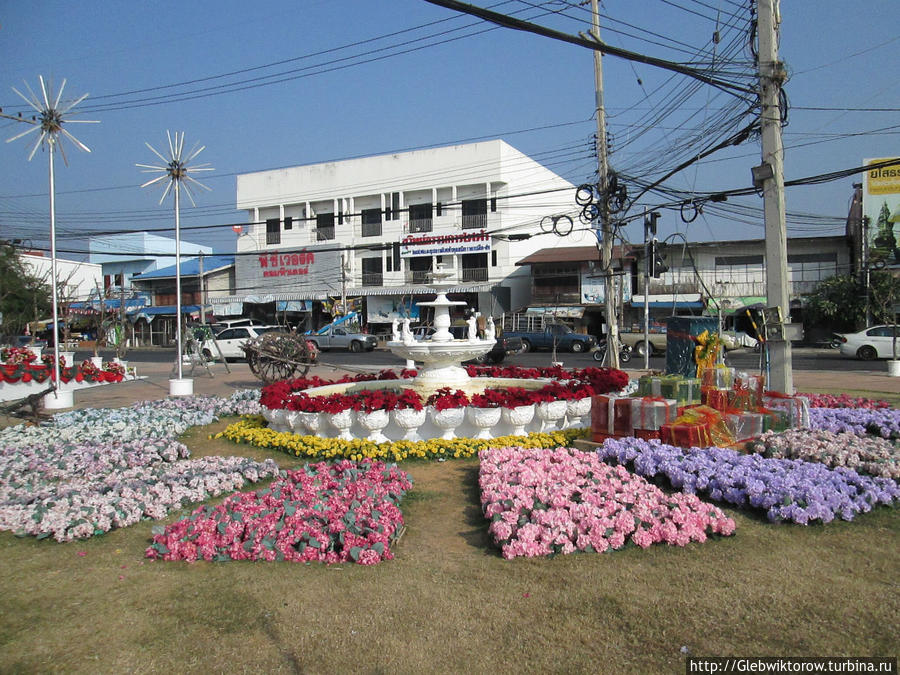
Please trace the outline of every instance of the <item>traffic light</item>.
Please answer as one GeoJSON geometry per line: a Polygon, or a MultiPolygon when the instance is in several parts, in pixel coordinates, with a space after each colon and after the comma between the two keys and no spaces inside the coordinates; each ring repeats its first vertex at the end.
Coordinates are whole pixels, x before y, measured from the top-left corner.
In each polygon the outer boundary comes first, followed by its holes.
{"type": "Polygon", "coordinates": [[[666,272],[669,268],[664,259],[665,249],[665,244],[660,242],[655,238],[650,240],[648,248],[648,259],[649,275],[655,278],[659,278],[662,273],[666,272]]]}

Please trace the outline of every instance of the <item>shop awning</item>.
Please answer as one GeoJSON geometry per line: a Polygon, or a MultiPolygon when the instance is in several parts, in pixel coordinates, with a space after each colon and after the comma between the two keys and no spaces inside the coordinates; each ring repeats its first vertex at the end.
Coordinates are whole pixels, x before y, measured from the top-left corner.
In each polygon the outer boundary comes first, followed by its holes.
{"type": "Polygon", "coordinates": [[[723,314],[729,315],[743,310],[747,307],[758,306],[765,306],[767,303],[767,296],[737,296],[739,297],[707,298],[707,312],[713,314],[717,312],[717,305],[723,314]]]}
{"type": "Polygon", "coordinates": [[[560,318],[582,318],[585,311],[585,306],[536,306],[526,308],[525,315],[532,315],[554,316],[560,318]]]}
{"type": "MultiPolygon", "coordinates": [[[[176,316],[177,305],[167,305],[165,306],[152,306],[142,308],[129,318],[133,321],[143,318],[149,321],[158,316],[176,316]]],[[[200,305],[182,305],[181,309],[183,314],[199,316],[200,310],[200,305]]]]}
{"type": "MultiPolygon", "coordinates": [[[[700,294],[697,293],[685,294],[667,294],[651,294],[648,296],[649,306],[652,309],[670,309],[673,307],[687,309],[703,309],[705,306],[701,299],[700,294]]],[[[631,307],[643,307],[645,298],[645,295],[634,295],[631,299],[631,307]]]]}

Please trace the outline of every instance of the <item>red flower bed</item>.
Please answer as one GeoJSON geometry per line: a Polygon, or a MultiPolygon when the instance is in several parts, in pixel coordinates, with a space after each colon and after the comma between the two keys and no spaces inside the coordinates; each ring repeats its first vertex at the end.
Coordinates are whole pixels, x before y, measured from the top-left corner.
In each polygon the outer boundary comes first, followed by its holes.
{"type": "MultiPolygon", "coordinates": [[[[42,383],[48,380],[52,380],[54,375],[53,368],[47,365],[37,365],[33,363],[18,363],[0,365],[0,382],[12,384],[23,382],[27,383],[32,381],[42,383]]],[[[109,371],[97,369],[87,360],[88,367],[83,366],[75,367],[60,367],[60,378],[62,382],[67,383],[73,380],[77,382],[120,382],[124,376],[124,371],[121,367],[109,371]]]]}

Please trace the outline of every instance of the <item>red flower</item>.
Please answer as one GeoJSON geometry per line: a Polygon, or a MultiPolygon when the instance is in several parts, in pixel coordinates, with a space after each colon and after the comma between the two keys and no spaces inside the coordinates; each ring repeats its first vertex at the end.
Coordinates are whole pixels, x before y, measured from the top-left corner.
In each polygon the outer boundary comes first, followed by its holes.
{"type": "Polygon", "coordinates": [[[437,410],[443,410],[468,406],[470,401],[467,395],[461,390],[453,390],[448,387],[442,387],[428,397],[427,404],[432,406],[437,410]]]}

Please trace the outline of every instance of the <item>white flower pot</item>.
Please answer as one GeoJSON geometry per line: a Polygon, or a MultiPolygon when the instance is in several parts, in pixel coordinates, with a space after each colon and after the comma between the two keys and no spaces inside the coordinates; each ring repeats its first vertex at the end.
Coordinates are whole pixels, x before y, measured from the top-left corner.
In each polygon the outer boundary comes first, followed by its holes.
{"type": "Polygon", "coordinates": [[[62,351],[59,353],[61,361],[61,366],[67,367],[71,367],[76,364],[74,364],[74,351],[62,351]]]}
{"type": "Polygon", "coordinates": [[[512,435],[522,436],[525,435],[525,426],[531,422],[535,413],[535,407],[533,404],[509,408],[502,408],[502,417],[505,422],[513,427],[512,435]]]}
{"type": "Polygon", "coordinates": [[[322,421],[320,413],[316,412],[302,412],[298,412],[298,420],[304,431],[311,435],[317,435],[320,429],[322,421]]]}
{"type": "Polygon", "coordinates": [[[290,410],[282,410],[280,417],[283,419],[285,427],[289,430],[295,433],[302,431],[302,425],[299,421],[299,415],[298,411],[290,410]]]}
{"type": "Polygon", "coordinates": [[[465,416],[465,412],[466,408],[460,407],[438,410],[434,407],[430,407],[430,417],[435,426],[442,430],[441,438],[449,440],[455,438],[454,430],[463,423],[465,416]]]}
{"type": "Polygon", "coordinates": [[[323,416],[330,425],[338,431],[338,438],[351,441],[353,437],[349,431],[353,424],[354,418],[353,411],[349,409],[340,412],[331,414],[323,413],[323,416]]]}
{"type": "Polygon", "coordinates": [[[377,443],[387,442],[389,439],[384,435],[382,431],[388,424],[390,420],[389,414],[387,410],[378,410],[370,412],[357,411],[357,420],[360,425],[367,433],[367,440],[377,443]]]}
{"type": "Polygon", "coordinates": [[[567,423],[569,427],[584,426],[584,418],[590,414],[592,405],[591,397],[590,396],[579,399],[574,399],[566,401],[566,413],[568,418],[567,423]]]}
{"type": "Polygon", "coordinates": [[[94,366],[98,368],[102,368],[103,364],[103,357],[101,356],[93,356],[92,358],[91,356],[91,361],[94,366]]]}
{"type": "Polygon", "coordinates": [[[567,407],[565,399],[548,402],[542,402],[537,405],[536,412],[537,416],[541,423],[540,428],[541,432],[554,430],[559,428],[560,421],[565,417],[567,407]]]}
{"type": "Polygon", "coordinates": [[[486,408],[468,407],[467,414],[469,420],[472,425],[480,431],[474,437],[480,439],[490,439],[492,436],[489,430],[497,425],[501,418],[502,408],[498,407],[494,408],[486,408]]]}
{"type": "Polygon", "coordinates": [[[427,415],[426,409],[417,410],[410,408],[393,410],[393,415],[394,421],[397,426],[404,430],[403,440],[412,441],[417,441],[422,440],[417,430],[425,423],[427,415]]]}
{"type": "Polygon", "coordinates": [[[900,377],[900,360],[888,360],[887,363],[889,376],[894,377],[900,377]]]}
{"type": "Polygon", "coordinates": [[[169,392],[171,396],[189,396],[193,395],[193,379],[185,378],[169,379],[169,392]]]}

